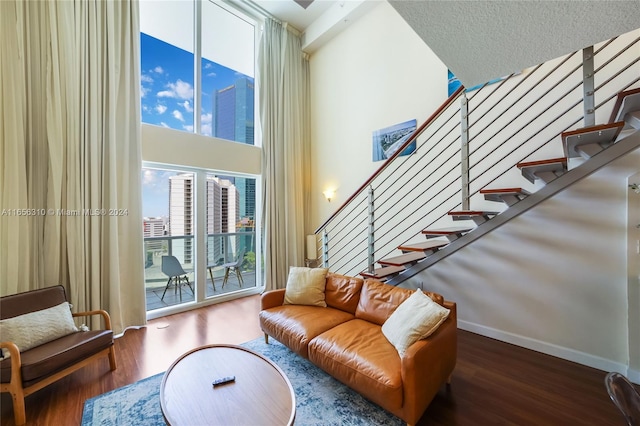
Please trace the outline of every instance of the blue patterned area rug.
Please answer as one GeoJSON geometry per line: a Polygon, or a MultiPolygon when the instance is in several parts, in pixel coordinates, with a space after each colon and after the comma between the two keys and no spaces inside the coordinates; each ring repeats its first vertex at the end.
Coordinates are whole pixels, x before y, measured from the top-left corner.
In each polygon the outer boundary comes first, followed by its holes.
{"type": "MultiPolygon", "coordinates": [[[[292,352],[282,344],[271,338],[268,345],[264,343],[264,339],[260,338],[241,345],[264,355],[274,361],[286,374],[295,390],[296,400],[295,426],[308,425],[378,425],[382,426],[405,425],[402,420],[369,401],[351,389],[339,382],[305,359],[292,352]]],[[[122,426],[126,425],[145,426],[165,425],[160,408],[159,390],[163,375],[162,373],[87,400],[84,406],[81,426],[122,426]]]]}

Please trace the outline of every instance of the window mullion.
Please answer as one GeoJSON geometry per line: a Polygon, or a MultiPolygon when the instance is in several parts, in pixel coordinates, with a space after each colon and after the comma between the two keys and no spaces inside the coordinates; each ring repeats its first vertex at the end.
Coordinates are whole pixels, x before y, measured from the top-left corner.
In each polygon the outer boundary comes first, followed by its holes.
{"type": "Polygon", "coordinates": [[[201,49],[202,43],[201,39],[202,19],[202,5],[201,0],[195,0],[194,9],[194,132],[197,134],[201,134],[201,107],[202,103],[201,94],[202,81],[201,58],[201,49]]]}

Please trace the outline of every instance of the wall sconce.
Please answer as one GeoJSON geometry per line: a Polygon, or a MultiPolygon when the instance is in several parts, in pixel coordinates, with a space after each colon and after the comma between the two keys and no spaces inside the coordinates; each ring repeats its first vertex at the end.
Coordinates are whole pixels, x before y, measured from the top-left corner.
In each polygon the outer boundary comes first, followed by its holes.
{"type": "Polygon", "coordinates": [[[629,189],[633,190],[636,193],[640,194],[640,184],[634,183],[630,184],[629,185],[629,189]]]}
{"type": "Polygon", "coordinates": [[[333,189],[328,189],[324,191],[322,192],[329,203],[333,197],[334,199],[335,194],[335,190],[333,189]]]}

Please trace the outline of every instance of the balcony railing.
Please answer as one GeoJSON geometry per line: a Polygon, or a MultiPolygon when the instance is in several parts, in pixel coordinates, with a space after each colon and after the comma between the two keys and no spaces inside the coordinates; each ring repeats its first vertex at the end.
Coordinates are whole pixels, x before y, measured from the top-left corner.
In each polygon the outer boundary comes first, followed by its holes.
{"type": "Polygon", "coordinates": [[[169,277],[162,272],[162,256],[170,255],[176,257],[182,266],[195,291],[195,275],[196,269],[205,276],[205,298],[208,298],[256,286],[255,232],[238,232],[232,233],[208,234],[206,241],[206,264],[196,265],[194,236],[161,236],[144,238],[145,264],[145,285],[148,311],[178,304],[195,301],[195,296],[190,288],[186,285],[181,288],[182,296],[180,301],[180,293],[172,286],[164,293],[169,277]],[[235,262],[242,252],[243,258],[239,267],[240,278],[232,269],[225,283],[224,276],[227,269],[225,265],[235,262]]]}

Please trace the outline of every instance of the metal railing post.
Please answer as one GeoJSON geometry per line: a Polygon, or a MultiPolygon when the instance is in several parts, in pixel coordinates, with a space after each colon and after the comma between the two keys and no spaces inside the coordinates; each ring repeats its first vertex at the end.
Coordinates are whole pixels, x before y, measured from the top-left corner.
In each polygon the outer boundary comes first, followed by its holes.
{"type": "Polygon", "coordinates": [[[368,272],[373,274],[375,261],[374,257],[375,247],[375,223],[374,200],[374,193],[373,186],[369,186],[368,201],[369,208],[368,235],[368,272]]]}
{"type": "Polygon", "coordinates": [[[595,119],[594,78],[594,51],[593,46],[583,49],[583,96],[584,100],[583,104],[584,110],[584,126],[586,127],[595,125],[595,119]]]}
{"type": "Polygon", "coordinates": [[[327,230],[323,228],[322,239],[322,251],[323,267],[328,268],[329,266],[329,239],[327,230]]]}
{"type": "Polygon", "coordinates": [[[469,170],[470,166],[469,161],[469,148],[468,144],[469,140],[468,104],[468,100],[464,92],[461,97],[461,110],[460,108],[461,119],[460,123],[461,127],[461,185],[462,207],[463,210],[470,210],[470,204],[469,195],[470,191],[470,183],[469,170]]]}

